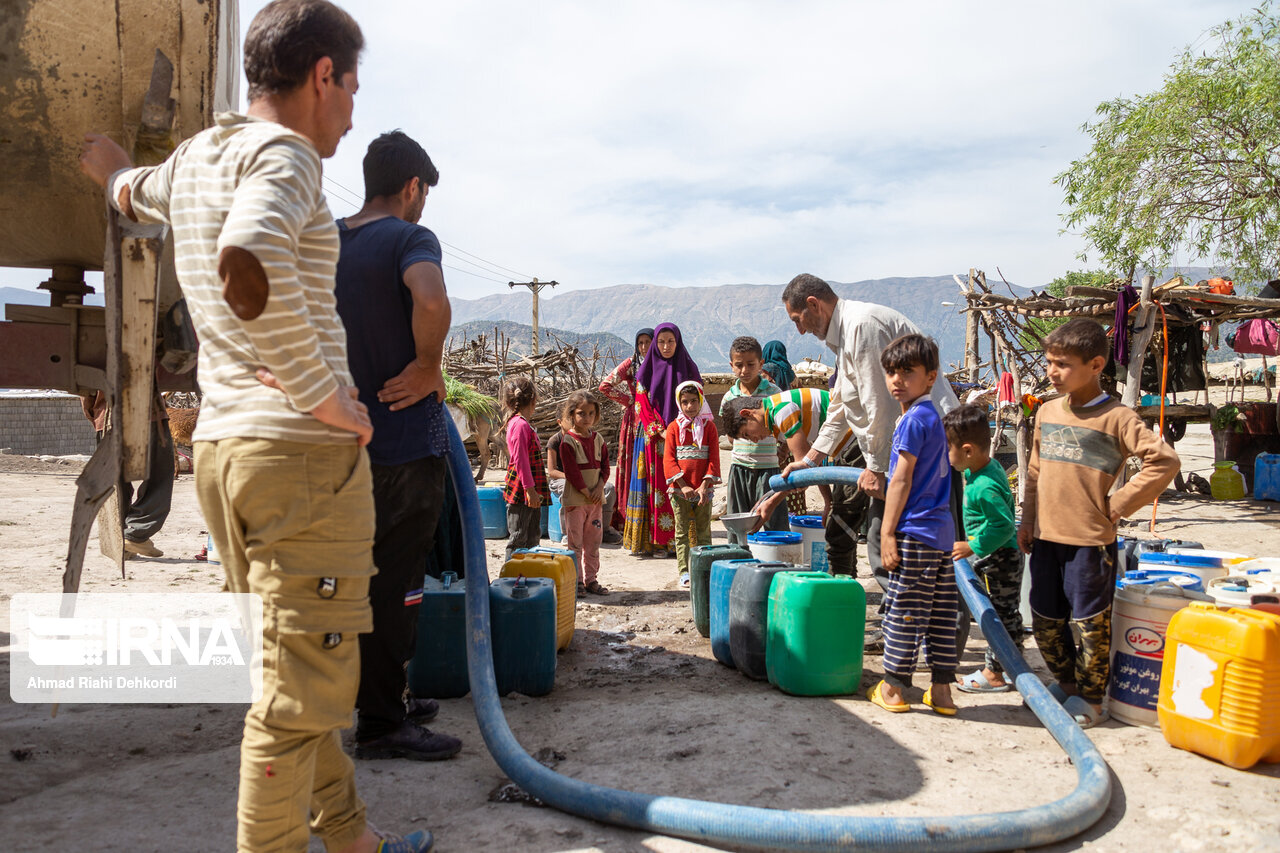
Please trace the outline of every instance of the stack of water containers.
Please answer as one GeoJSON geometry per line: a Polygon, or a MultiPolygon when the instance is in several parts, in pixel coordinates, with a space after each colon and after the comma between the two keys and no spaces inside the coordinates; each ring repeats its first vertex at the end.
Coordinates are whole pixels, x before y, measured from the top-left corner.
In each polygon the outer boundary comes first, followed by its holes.
{"type": "MultiPolygon", "coordinates": [[[[553,688],[556,663],[556,593],[553,581],[539,577],[498,578],[489,589],[494,670],[500,696],[514,691],[535,696],[548,694],[553,688]]],[[[408,668],[408,685],[412,695],[444,699],[465,696],[470,688],[466,657],[465,612],[465,586],[453,572],[445,572],[440,579],[426,578],[419,613],[416,648],[408,668]]]]}
{"type": "MultiPolygon", "coordinates": [[[[1162,553],[1140,554],[1141,567],[1175,572],[1174,584],[1193,575],[1207,593],[1172,609],[1159,633],[1160,664],[1156,717],[1166,740],[1172,745],[1198,753],[1238,768],[1248,768],[1259,761],[1280,762],[1280,616],[1249,606],[1252,594],[1280,591],[1280,558],[1248,560],[1239,554],[1167,546],[1162,553]]],[[[1118,591],[1113,630],[1113,647],[1128,644],[1131,636],[1139,636],[1143,626],[1120,620],[1131,591],[1118,591]]],[[[1133,669],[1118,669],[1113,659],[1110,713],[1127,721],[1127,706],[1116,701],[1133,669]]],[[[1141,722],[1149,724],[1149,712],[1144,706],[1141,722]]]]}
{"type": "Polygon", "coordinates": [[[1108,706],[1111,715],[1132,725],[1160,725],[1171,744],[1193,750],[1235,766],[1249,766],[1259,760],[1280,761],[1280,661],[1272,667],[1280,637],[1280,619],[1248,608],[1251,595],[1280,590],[1280,559],[1250,560],[1240,553],[1204,550],[1198,543],[1129,540],[1122,545],[1138,567],[1118,579],[1112,623],[1112,659],[1108,706]]]}
{"type": "Polygon", "coordinates": [[[572,551],[550,547],[539,547],[534,549],[518,549],[500,571],[500,577],[534,577],[545,578],[553,582],[555,591],[556,615],[555,650],[561,650],[568,647],[574,634],[576,609],[577,574],[572,551]]]}
{"type": "Polygon", "coordinates": [[[1111,678],[1108,688],[1108,710],[1112,716],[1130,725],[1156,725],[1156,707],[1167,626],[1173,614],[1193,601],[1211,601],[1204,591],[1208,580],[1226,573],[1222,555],[1204,550],[1200,543],[1166,539],[1152,540],[1121,539],[1117,545],[1124,556],[1120,561],[1112,619],[1111,678]]]}
{"type": "Polygon", "coordinates": [[[708,622],[713,654],[719,662],[734,667],[750,678],[769,681],[784,691],[798,695],[838,695],[856,692],[861,679],[865,613],[865,594],[860,583],[850,577],[833,577],[823,572],[807,572],[791,563],[740,558],[713,560],[709,580],[708,622]]]}

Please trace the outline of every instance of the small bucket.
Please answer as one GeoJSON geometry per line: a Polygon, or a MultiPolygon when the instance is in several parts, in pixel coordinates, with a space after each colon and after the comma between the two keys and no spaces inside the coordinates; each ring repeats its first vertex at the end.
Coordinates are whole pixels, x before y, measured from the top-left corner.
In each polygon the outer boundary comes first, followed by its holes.
{"type": "Polygon", "coordinates": [[[795,565],[801,558],[801,534],[785,531],[764,531],[748,536],[748,546],[754,558],[767,562],[785,562],[795,565]]]}
{"type": "Polygon", "coordinates": [[[798,564],[808,566],[811,571],[830,572],[826,552],[825,529],[820,515],[790,515],[789,519],[791,532],[801,534],[801,556],[798,564]]]}

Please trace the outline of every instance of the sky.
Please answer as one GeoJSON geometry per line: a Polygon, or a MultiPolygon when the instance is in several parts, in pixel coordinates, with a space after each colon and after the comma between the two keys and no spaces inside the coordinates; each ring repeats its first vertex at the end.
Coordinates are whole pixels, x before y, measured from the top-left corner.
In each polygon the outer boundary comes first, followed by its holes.
{"type": "MultiPolygon", "coordinates": [[[[1025,286],[1041,286],[1068,270],[1086,268],[1079,237],[1060,233],[1063,194],[1053,178],[1089,148],[1081,128],[1101,101],[1153,91],[1184,46],[1206,47],[1208,28],[1246,13],[1253,3],[1204,0],[1028,2],[763,2],[759,0],[559,0],[397,2],[347,0],[366,37],[352,130],[324,169],[334,216],[354,213],[362,190],[360,161],[371,138],[398,127],[422,143],[442,174],[421,220],[445,242],[445,275],[452,296],[470,298],[508,291],[507,281],[557,280],[557,292],[639,282],[665,285],[778,284],[806,271],[837,281],[950,274],[977,267],[1025,286]]],[[[242,33],[263,2],[248,0],[240,7],[242,33]]]]}

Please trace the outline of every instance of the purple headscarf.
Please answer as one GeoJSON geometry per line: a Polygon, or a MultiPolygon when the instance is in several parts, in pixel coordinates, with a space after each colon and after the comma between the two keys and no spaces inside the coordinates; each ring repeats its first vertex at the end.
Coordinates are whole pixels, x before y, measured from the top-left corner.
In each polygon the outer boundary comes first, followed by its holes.
{"type": "Polygon", "coordinates": [[[636,373],[636,381],[647,393],[650,403],[663,419],[665,424],[670,424],[680,412],[675,395],[676,387],[683,382],[693,380],[702,383],[702,378],[699,369],[684,347],[680,331],[674,323],[662,323],[654,328],[653,341],[643,362],[636,373]],[[657,346],[657,337],[664,331],[670,331],[676,338],[676,350],[668,360],[662,357],[657,346]]]}

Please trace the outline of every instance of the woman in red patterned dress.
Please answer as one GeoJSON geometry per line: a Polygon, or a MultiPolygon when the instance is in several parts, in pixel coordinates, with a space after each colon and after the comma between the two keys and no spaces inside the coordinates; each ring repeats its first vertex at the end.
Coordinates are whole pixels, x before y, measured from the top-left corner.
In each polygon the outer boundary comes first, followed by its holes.
{"type": "Polygon", "coordinates": [[[701,372],[684,347],[678,327],[671,323],[661,323],[656,328],[652,346],[636,373],[636,396],[635,410],[637,425],[623,539],[623,546],[637,556],[651,554],[665,558],[674,538],[675,523],[663,473],[664,434],[667,426],[679,412],[674,390],[683,382],[690,380],[701,382],[701,372]]]}
{"type": "Polygon", "coordinates": [[[638,331],[635,338],[633,355],[620,363],[604,379],[598,389],[602,395],[623,407],[617,451],[615,457],[615,486],[616,500],[613,518],[604,520],[606,524],[618,530],[622,529],[624,525],[636,432],[635,397],[635,373],[645,356],[653,339],[654,329],[646,328],[638,331]]]}

